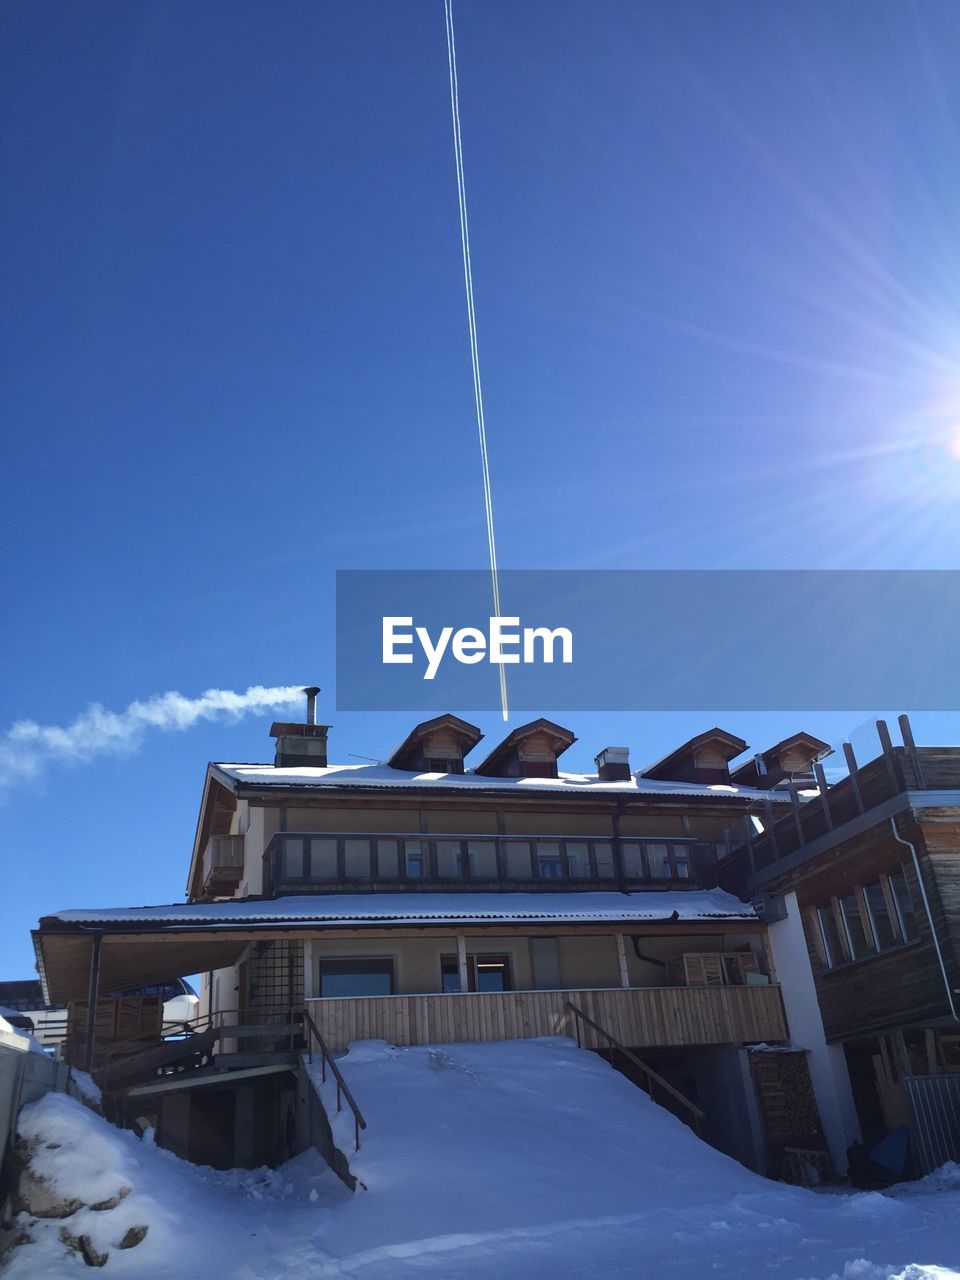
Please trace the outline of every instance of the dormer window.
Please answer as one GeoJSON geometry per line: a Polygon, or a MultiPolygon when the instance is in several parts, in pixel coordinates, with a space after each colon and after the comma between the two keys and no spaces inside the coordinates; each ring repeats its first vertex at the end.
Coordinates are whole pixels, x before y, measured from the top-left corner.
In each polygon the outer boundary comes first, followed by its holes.
{"type": "Polygon", "coordinates": [[[691,739],[662,759],[642,772],[642,777],[665,781],[698,783],[707,785],[718,784],[730,784],[728,762],[747,749],[747,743],[742,739],[719,728],[714,728],[691,739]]]}
{"type": "Polygon", "coordinates": [[[476,769],[478,775],[509,777],[554,778],[558,776],[557,758],[577,740],[571,731],[548,720],[542,718],[516,729],[494,749],[476,769]]]}
{"type": "Polygon", "coordinates": [[[483,736],[479,728],[448,713],[418,724],[389,758],[390,767],[407,771],[458,775],[464,773],[464,757],[483,736]]]}
{"type": "Polygon", "coordinates": [[[443,774],[462,774],[464,770],[463,758],[449,757],[424,757],[424,772],[443,774]]]}

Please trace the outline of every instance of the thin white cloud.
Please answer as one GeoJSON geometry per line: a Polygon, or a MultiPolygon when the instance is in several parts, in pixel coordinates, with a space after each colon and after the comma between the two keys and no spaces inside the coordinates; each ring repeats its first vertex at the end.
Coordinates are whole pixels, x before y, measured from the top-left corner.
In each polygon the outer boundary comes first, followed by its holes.
{"type": "Polygon", "coordinates": [[[95,702],[66,726],[42,725],[32,720],[17,721],[0,739],[0,788],[19,780],[35,777],[49,765],[57,763],[81,764],[105,754],[121,754],[138,750],[147,731],[183,731],[202,721],[237,721],[247,714],[283,708],[303,701],[303,686],[251,687],[242,693],[230,690],[210,689],[196,698],[188,698],[175,691],[159,694],[145,701],[135,701],[119,712],[110,711],[95,702]]]}

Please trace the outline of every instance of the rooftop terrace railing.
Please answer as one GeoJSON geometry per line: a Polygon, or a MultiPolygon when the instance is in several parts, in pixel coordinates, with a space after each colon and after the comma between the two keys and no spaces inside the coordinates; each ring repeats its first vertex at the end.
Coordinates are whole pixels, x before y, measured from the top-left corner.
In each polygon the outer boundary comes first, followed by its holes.
{"type": "Polygon", "coordinates": [[[881,755],[859,766],[850,742],[841,745],[847,775],[829,784],[822,764],[815,765],[816,786],[805,790],[789,785],[790,808],[784,815],[775,817],[769,804],[758,814],[743,819],[742,840],[720,864],[720,881],[726,887],[737,887],[753,877],[768,872],[789,857],[901,795],[913,791],[960,790],[960,747],[917,747],[907,717],[899,717],[903,745],[893,746],[887,724],[880,719],[876,723],[881,755]]]}

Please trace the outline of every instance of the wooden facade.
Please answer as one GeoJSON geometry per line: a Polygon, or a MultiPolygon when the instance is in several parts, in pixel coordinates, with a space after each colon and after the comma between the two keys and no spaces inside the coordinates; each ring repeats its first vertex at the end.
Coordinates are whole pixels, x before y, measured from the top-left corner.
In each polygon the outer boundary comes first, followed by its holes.
{"type": "MultiPolygon", "coordinates": [[[[381,1039],[395,1045],[498,1041],[507,1039],[576,1034],[573,1015],[565,1006],[571,1002],[623,1044],[632,1048],[695,1046],[784,1041],[788,1036],[779,987],[675,987],[423,995],[308,1000],[305,1005],[333,1053],[344,1053],[352,1040],[381,1039]]],[[[583,1042],[587,1048],[605,1049],[605,1043],[588,1027],[583,1028],[583,1042]]]]}

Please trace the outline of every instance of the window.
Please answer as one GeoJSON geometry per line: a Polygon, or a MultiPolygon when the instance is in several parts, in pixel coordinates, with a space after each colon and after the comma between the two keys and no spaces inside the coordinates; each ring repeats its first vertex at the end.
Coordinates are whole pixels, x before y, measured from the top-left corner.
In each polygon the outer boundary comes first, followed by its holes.
{"type": "Polygon", "coordinates": [[[828,967],[834,967],[844,962],[846,956],[837,922],[836,915],[832,905],[828,905],[817,908],[817,918],[822,946],[825,960],[828,967]]]}
{"type": "Polygon", "coordinates": [[[587,842],[567,842],[566,848],[569,872],[570,876],[576,878],[590,878],[592,874],[589,853],[589,846],[587,842]]]}
{"type": "Polygon", "coordinates": [[[868,938],[864,920],[863,921],[858,894],[854,892],[839,898],[840,906],[849,952],[852,958],[859,959],[869,955],[872,949],[868,938]]]}
{"type": "Polygon", "coordinates": [[[530,844],[526,841],[509,840],[504,845],[506,860],[506,873],[509,878],[520,879],[532,879],[530,844]]]}
{"type": "Polygon", "coordinates": [[[344,870],[345,878],[352,879],[369,879],[371,863],[370,856],[370,841],[366,839],[345,839],[344,844],[344,870]]]}
{"type": "Polygon", "coordinates": [[[905,872],[904,866],[823,905],[815,909],[815,920],[823,959],[829,968],[889,950],[919,937],[918,922],[905,872]]]}
{"type": "Polygon", "coordinates": [[[307,847],[307,867],[306,872],[307,878],[315,880],[332,880],[337,879],[339,875],[336,839],[326,838],[319,839],[315,838],[304,842],[307,847]]]}
{"type": "Polygon", "coordinates": [[[320,996],[325,998],[340,997],[362,997],[390,995],[393,991],[393,961],[389,959],[366,959],[345,957],[334,959],[321,959],[319,963],[319,978],[320,996]]]}
{"type": "Polygon", "coordinates": [[[378,839],[376,843],[377,855],[377,871],[380,879],[396,879],[399,875],[398,842],[393,839],[378,839]]]}
{"type": "Polygon", "coordinates": [[[899,938],[890,905],[888,901],[883,883],[879,880],[864,887],[864,896],[873,933],[876,949],[880,951],[897,945],[899,938]]]}
{"type": "Polygon", "coordinates": [[[442,879],[456,879],[463,878],[467,869],[466,862],[460,840],[438,840],[436,844],[438,877],[442,879]]]}
{"type": "Polygon", "coordinates": [[[687,846],[680,844],[651,843],[646,848],[651,870],[651,874],[654,878],[671,879],[689,879],[689,858],[687,846]]]}
{"type": "Polygon", "coordinates": [[[485,879],[496,879],[498,875],[496,852],[496,846],[492,840],[484,841],[467,841],[467,852],[471,877],[485,879]]]}
{"type": "Polygon", "coordinates": [[[645,878],[644,856],[643,846],[638,842],[626,841],[621,843],[621,849],[625,876],[634,879],[640,879],[645,878]]]}
{"type": "Polygon", "coordinates": [[[419,841],[406,841],[404,851],[404,866],[406,878],[423,878],[426,873],[423,843],[419,841]]]}
{"type": "MultiPolygon", "coordinates": [[[[511,990],[510,959],[508,955],[494,955],[472,954],[467,956],[467,966],[469,991],[485,993],[501,992],[511,990]]],[[[446,993],[460,993],[458,957],[451,955],[446,955],[441,958],[442,990],[446,993]]]]}
{"type": "Polygon", "coordinates": [[[559,844],[550,842],[538,842],[537,849],[538,876],[543,879],[558,879],[563,877],[563,868],[559,844]]]}
{"type": "Polygon", "coordinates": [[[463,759],[455,758],[427,757],[424,761],[424,772],[450,774],[463,774],[463,759]]]}
{"type": "Polygon", "coordinates": [[[902,869],[892,873],[887,877],[894,903],[903,940],[908,941],[919,937],[917,918],[914,908],[905,872],[902,869]]]}

